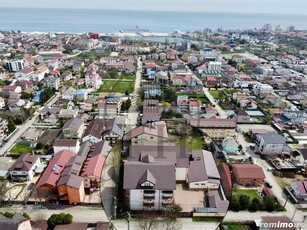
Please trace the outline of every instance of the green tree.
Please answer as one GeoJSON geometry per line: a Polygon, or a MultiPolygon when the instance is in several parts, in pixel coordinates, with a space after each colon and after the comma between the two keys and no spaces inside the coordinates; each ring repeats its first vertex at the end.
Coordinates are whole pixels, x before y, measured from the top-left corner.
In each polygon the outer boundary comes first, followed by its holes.
{"type": "Polygon", "coordinates": [[[32,99],[33,98],[33,94],[31,93],[29,93],[25,91],[23,91],[21,97],[23,99],[32,99]]]}
{"type": "Polygon", "coordinates": [[[56,225],[60,225],[71,224],[73,220],[73,216],[69,214],[61,213],[59,214],[55,214],[51,215],[47,222],[48,222],[48,227],[53,229],[56,225]]]}
{"type": "Polygon", "coordinates": [[[26,218],[30,218],[30,216],[25,212],[24,211],[22,215],[26,218]]]}
{"type": "Polygon", "coordinates": [[[9,116],[8,123],[8,129],[9,133],[12,133],[16,128],[14,120],[10,117],[9,116]]]}
{"type": "Polygon", "coordinates": [[[274,197],[267,196],[263,199],[263,203],[266,210],[267,211],[271,212],[275,210],[275,201],[274,197]]]}
{"type": "Polygon", "coordinates": [[[254,212],[259,210],[261,207],[261,202],[258,200],[260,199],[254,198],[251,203],[249,207],[249,211],[250,211],[254,212]]]}
{"type": "Polygon", "coordinates": [[[241,207],[239,200],[240,199],[236,196],[232,196],[231,199],[230,205],[230,209],[234,211],[240,211],[241,207]]]}
{"type": "Polygon", "coordinates": [[[250,197],[246,195],[242,195],[239,197],[239,201],[241,208],[242,209],[247,209],[250,205],[250,197]]]}
{"type": "Polygon", "coordinates": [[[129,94],[128,90],[126,88],[125,93],[125,95],[128,96],[129,94]]]}
{"type": "Polygon", "coordinates": [[[38,142],[35,148],[39,150],[39,149],[43,149],[44,145],[43,143],[39,142],[38,142]]]}

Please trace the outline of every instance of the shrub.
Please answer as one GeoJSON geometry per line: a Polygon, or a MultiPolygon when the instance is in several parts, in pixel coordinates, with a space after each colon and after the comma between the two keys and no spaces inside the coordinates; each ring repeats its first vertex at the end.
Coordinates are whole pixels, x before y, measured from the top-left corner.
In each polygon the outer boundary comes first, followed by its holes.
{"type": "Polygon", "coordinates": [[[254,198],[251,203],[249,207],[249,211],[255,212],[259,210],[261,207],[261,202],[256,198],[254,198]]]}
{"type": "Polygon", "coordinates": [[[51,215],[49,219],[48,220],[48,227],[50,228],[54,228],[56,225],[71,224],[73,220],[73,216],[69,214],[61,213],[59,214],[55,214],[51,215]]]}
{"type": "Polygon", "coordinates": [[[271,212],[275,210],[275,201],[273,197],[266,197],[263,199],[263,203],[266,210],[267,211],[271,212]]]}
{"type": "Polygon", "coordinates": [[[239,201],[241,208],[242,209],[247,209],[250,205],[250,198],[246,195],[242,195],[239,197],[239,201]]]}
{"type": "Polygon", "coordinates": [[[232,196],[231,198],[230,209],[234,211],[240,211],[241,207],[239,200],[237,196],[232,196]]]}

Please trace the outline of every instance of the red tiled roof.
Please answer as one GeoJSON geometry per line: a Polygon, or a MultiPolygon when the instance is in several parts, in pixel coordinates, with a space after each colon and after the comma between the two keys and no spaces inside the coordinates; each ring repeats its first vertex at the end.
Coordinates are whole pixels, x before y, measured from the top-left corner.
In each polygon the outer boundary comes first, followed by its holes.
{"type": "Polygon", "coordinates": [[[261,167],[255,164],[233,164],[233,170],[236,170],[239,178],[243,178],[264,179],[265,177],[263,170],[261,167]]]}
{"type": "Polygon", "coordinates": [[[105,156],[101,154],[98,154],[92,157],[87,158],[85,164],[84,162],[84,167],[83,167],[81,175],[82,177],[87,176],[91,176],[100,177],[101,175],[102,169],[104,165],[105,160],[106,160],[105,156]]]}
{"type": "Polygon", "coordinates": [[[67,150],[63,150],[59,152],[50,160],[49,164],[40,179],[36,187],[38,187],[46,185],[50,185],[54,187],[55,187],[57,182],[59,179],[61,175],[61,173],[64,169],[71,157],[75,156],[75,153],[72,152],[67,150]]]}
{"type": "Polygon", "coordinates": [[[217,166],[219,173],[221,177],[221,180],[222,186],[224,190],[226,196],[230,196],[232,191],[232,181],[230,171],[228,165],[224,163],[222,163],[217,166]]]}
{"type": "Polygon", "coordinates": [[[199,100],[190,100],[189,102],[189,106],[201,106],[201,101],[199,100]]]}

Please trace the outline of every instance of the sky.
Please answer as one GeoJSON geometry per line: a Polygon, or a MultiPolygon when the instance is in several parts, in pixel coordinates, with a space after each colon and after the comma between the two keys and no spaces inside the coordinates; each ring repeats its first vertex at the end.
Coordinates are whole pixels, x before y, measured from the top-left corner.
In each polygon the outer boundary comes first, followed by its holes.
{"type": "Polygon", "coordinates": [[[192,11],[215,12],[231,12],[254,13],[263,13],[286,14],[307,14],[307,0],[113,0],[109,1],[105,0],[54,0],[50,1],[34,0],[11,0],[9,1],[0,1],[0,7],[14,7],[18,6],[21,7],[68,8],[78,8],[101,9],[110,9],[133,10],[149,10],[153,11],[157,10],[176,11],[192,11]]]}

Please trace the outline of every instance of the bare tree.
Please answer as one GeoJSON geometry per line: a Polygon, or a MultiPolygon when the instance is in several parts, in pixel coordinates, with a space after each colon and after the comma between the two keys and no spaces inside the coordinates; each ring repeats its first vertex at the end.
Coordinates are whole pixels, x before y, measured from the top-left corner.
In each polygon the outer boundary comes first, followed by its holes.
{"type": "Polygon", "coordinates": [[[38,221],[47,220],[47,216],[46,213],[42,211],[38,211],[38,212],[34,214],[32,219],[35,221],[38,221]]]}
{"type": "Polygon", "coordinates": [[[156,217],[141,217],[143,218],[138,218],[137,223],[137,228],[140,230],[153,230],[160,229],[160,220],[156,217]]]}

